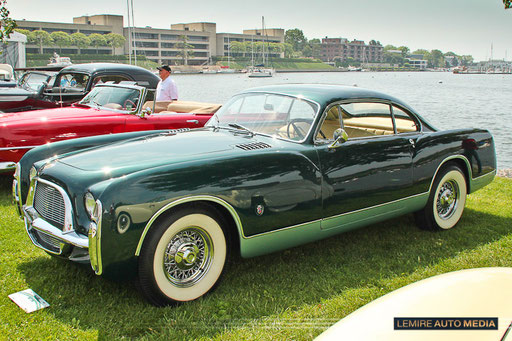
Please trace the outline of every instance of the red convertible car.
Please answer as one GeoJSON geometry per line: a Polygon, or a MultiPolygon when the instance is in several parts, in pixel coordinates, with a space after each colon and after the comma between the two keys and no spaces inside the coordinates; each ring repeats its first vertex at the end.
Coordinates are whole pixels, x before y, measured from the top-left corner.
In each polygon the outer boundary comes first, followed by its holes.
{"type": "Polygon", "coordinates": [[[104,84],[98,85],[81,101],[68,107],[12,113],[0,113],[0,172],[9,172],[14,170],[15,164],[28,150],[40,145],[62,140],[97,135],[138,131],[169,129],[185,129],[202,127],[221,106],[217,104],[181,101],[165,102],[157,102],[149,101],[153,98],[154,92],[132,82],[123,82],[119,84],[104,84]]]}

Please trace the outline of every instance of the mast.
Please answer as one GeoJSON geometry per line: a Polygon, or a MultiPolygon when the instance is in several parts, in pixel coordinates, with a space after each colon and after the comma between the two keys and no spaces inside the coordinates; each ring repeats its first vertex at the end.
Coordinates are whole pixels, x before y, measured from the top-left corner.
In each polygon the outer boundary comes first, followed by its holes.
{"type": "MultiPolygon", "coordinates": [[[[132,23],[134,27],[133,31],[132,29],[133,36],[133,40],[135,40],[136,33],[135,32],[135,28],[134,13],[133,4],[133,0],[131,0],[131,7],[132,23]]],[[[135,44],[134,46],[134,58],[135,66],[137,63],[137,50],[135,44]]]]}
{"type": "Polygon", "coordinates": [[[132,64],[132,38],[131,30],[130,13],[130,9],[129,0],[127,0],[127,16],[128,34],[128,40],[129,50],[128,48],[129,56],[129,63],[132,64]]]}
{"type": "Polygon", "coordinates": [[[262,16],[262,36],[263,40],[262,49],[262,54],[263,66],[265,66],[265,33],[264,16],[262,16]]]}

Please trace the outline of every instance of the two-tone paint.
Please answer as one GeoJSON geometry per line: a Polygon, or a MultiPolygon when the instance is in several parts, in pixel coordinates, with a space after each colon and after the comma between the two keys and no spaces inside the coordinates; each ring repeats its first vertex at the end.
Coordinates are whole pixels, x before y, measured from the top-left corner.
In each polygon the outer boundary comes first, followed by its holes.
{"type": "Polygon", "coordinates": [[[145,240],[155,223],[171,212],[185,206],[200,203],[209,205],[225,217],[231,237],[243,257],[256,256],[323,238],[368,224],[419,210],[426,205],[437,172],[448,163],[456,163],[464,172],[470,193],[491,182],[495,174],[496,163],[493,137],[484,129],[461,129],[439,132],[403,103],[389,96],[360,89],[312,85],[267,87],[251,90],[255,92],[281,93],[292,96],[301,96],[319,104],[319,113],[314,122],[318,125],[330,104],[356,99],[393,103],[409,111],[421,127],[419,131],[401,135],[380,136],[370,139],[348,141],[335,148],[328,144],[314,144],[314,128],[302,143],[260,135],[254,135],[211,127],[185,132],[140,133],[137,137],[128,133],[119,139],[93,138],[62,142],[30,151],[20,162],[20,173],[15,186],[20,211],[27,212],[28,173],[33,164],[38,171],[36,178],[55,184],[72,198],[73,228],[77,235],[88,236],[90,260],[96,273],[114,277],[136,273],[137,259],[145,240]],[[92,234],[89,228],[91,223],[81,199],[88,192],[101,201],[103,209],[100,224],[92,234]],[[120,218],[130,220],[129,228],[120,228],[120,218]],[[248,150],[243,147],[249,144],[259,144],[262,149],[248,150]]]}

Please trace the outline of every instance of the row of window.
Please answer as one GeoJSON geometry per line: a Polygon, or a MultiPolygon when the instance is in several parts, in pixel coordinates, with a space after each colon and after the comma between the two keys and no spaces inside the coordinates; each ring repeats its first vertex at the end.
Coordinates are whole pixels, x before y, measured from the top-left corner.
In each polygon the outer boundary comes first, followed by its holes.
{"type": "Polygon", "coordinates": [[[51,28],[29,27],[22,27],[18,26],[19,29],[24,29],[29,31],[42,30],[43,30],[51,34],[51,33],[55,32],[60,31],[70,34],[71,34],[79,32],[88,35],[95,33],[96,34],[107,34],[112,33],[112,31],[98,30],[93,30],[75,29],[55,28],[51,28]]]}
{"type": "MultiPolygon", "coordinates": [[[[137,39],[162,40],[181,40],[182,35],[169,34],[147,33],[140,32],[136,32],[134,36],[137,39]]],[[[205,36],[200,36],[188,35],[186,36],[188,41],[198,41],[205,42],[209,41],[209,37],[205,36]]]]}
{"type": "MultiPolygon", "coordinates": [[[[134,44],[137,47],[155,48],[159,48],[159,43],[155,42],[137,41],[135,41],[134,44]]],[[[208,45],[204,44],[197,44],[187,43],[192,46],[192,49],[208,50],[208,45]]],[[[160,48],[174,48],[172,49],[179,48],[176,45],[180,43],[160,43],[160,48]]]]}

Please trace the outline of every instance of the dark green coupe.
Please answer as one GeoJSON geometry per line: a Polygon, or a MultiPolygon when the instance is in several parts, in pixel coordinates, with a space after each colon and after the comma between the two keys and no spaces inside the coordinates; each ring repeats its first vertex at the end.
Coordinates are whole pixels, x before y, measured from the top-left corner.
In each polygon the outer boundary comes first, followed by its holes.
{"type": "Polygon", "coordinates": [[[204,128],[185,131],[152,131],[109,135],[64,141],[39,147],[28,152],[18,164],[13,185],[14,197],[32,243],[49,253],[78,262],[90,263],[96,274],[117,278],[121,275],[137,275],[142,293],[152,304],[159,305],[194,300],[210,291],[219,280],[229,253],[239,253],[246,258],[285,249],[404,214],[413,212],[419,227],[430,230],[446,230],[455,226],[463,213],[466,196],[491,182],[496,174],[496,159],[493,138],[486,129],[460,129],[438,131],[402,102],[384,94],[359,88],[330,85],[281,85],[251,89],[235,96],[215,114],[204,128]]]}

